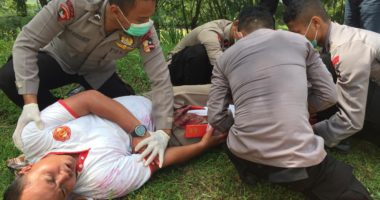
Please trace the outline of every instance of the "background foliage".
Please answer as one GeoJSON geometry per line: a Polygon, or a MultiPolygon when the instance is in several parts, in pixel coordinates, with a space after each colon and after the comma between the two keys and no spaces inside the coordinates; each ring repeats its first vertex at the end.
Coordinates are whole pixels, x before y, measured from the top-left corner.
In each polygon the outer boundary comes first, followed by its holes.
{"type": "MultiPolygon", "coordinates": [[[[261,0],[157,0],[157,11],[154,17],[155,23],[158,29],[164,29],[166,30],[175,28],[176,32],[171,32],[169,36],[176,42],[176,38],[181,37],[192,29],[206,22],[217,19],[227,19],[231,20],[235,19],[242,8],[248,5],[256,5],[261,0]],[[185,31],[178,32],[178,27],[185,31]]],[[[12,36],[14,37],[20,29],[42,6],[47,4],[49,0],[1,0],[0,3],[0,31],[0,36],[2,39],[4,35],[4,30],[9,30],[7,37],[12,36]]],[[[325,6],[333,20],[342,23],[344,14],[344,0],[322,0],[325,6]]],[[[282,15],[283,5],[280,3],[276,16],[278,27],[283,28],[282,15]]]]}

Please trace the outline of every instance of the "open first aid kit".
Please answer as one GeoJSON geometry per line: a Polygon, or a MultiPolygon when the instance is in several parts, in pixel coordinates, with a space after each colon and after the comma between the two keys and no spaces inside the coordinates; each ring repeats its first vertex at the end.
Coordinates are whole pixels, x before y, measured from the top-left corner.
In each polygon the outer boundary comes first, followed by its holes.
{"type": "MultiPolygon", "coordinates": [[[[180,146],[194,143],[199,142],[205,133],[208,125],[207,116],[207,111],[208,111],[207,107],[197,106],[185,106],[176,110],[174,115],[174,119],[173,134],[169,142],[169,146],[180,146]]],[[[235,111],[235,107],[231,104],[228,109],[230,113],[234,116],[235,111]]]]}

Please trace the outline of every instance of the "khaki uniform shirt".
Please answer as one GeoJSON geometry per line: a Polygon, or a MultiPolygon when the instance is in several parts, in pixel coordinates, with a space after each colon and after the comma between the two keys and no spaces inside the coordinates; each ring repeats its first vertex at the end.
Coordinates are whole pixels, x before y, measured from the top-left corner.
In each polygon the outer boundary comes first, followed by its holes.
{"type": "Polygon", "coordinates": [[[335,23],[331,23],[329,41],[328,39],[333,64],[338,77],[336,85],[338,96],[338,101],[339,111],[329,119],[316,124],[313,127],[316,133],[324,138],[326,145],[331,147],[336,145],[342,140],[354,134],[362,129],[364,122],[369,81],[371,80],[380,85],[380,34],[335,23]]]}
{"type": "Polygon", "coordinates": [[[223,20],[217,20],[206,23],[196,28],[183,38],[170,53],[172,56],[180,51],[189,46],[193,46],[199,44],[201,44],[205,46],[211,65],[215,65],[217,57],[221,55],[228,46],[233,43],[230,38],[230,32],[232,24],[232,21],[221,19],[223,20]]]}
{"type": "Polygon", "coordinates": [[[39,83],[37,60],[37,55],[39,50],[43,51],[54,57],[66,73],[82,75],[93,88],[97,89],[116,71],[115,60],[122,58],[129,52],[139,48],[144,68],[151,81],[153,93],[154,111],[155,122],[157,129],[171,129],[172,123],[173,93],[168,70],[154,26],[144,37],[136,37],[125,34],[123,31],[116,31],[106,36],[104,24],[105,16],[105,8],[109,1],[91,0],[52,0],[25,26],[17,38],[13,48],[13,59],[16,77],[16,84],[19,94],[37,94],[39,83]]]}
{"type": "Polygon", "coordinates": [[[243,159],[256,163],[285,168],[297,168],[313,166],[319,164],[326,156],[323,139],[314,133],[309,122],[308,106],[316,111],[325,109],[336,103],[336,92],[331,75],[310,43],[303,36],[285,31],[276,31],[268,29],[260,29],[240,40],[226,51],[218,60],[217,65],[213,68],[212,84],[209,96],[208,107],[208,119],[210,124],[221,131],[229,130],[227,145],[233,154],[243,159]],[[235,119],[229,118],[227,108],[231,98],[235,107],[235,119]],[[312,83],[308,93],[308,82],[312,83]]]}

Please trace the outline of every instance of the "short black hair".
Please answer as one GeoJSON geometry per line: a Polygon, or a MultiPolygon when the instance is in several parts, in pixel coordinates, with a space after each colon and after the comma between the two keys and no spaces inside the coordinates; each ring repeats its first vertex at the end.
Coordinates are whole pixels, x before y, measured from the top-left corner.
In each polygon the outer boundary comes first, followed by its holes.
{"type": "Polygon", "coordinates": [[[23,174],[22,176],[17,177],[7,189],[4,194],[3,197],[4,200],[19,200],[24,189],[26,184],[26,178],[23,174]]]}
{"type": "Polygon", "coordinates": [[[237,19],[238,19],[238,31],[242,31],[243,30],[249,33],[261,28],[267,28],[274,29],[275,23],[274,24],[274,19],[270,12],[266,9],[264,7],[258,6],[250,6],[245,8],[240,12],[240,13],[237,19]]]}
{"type": "Polygon", "coordinates": [[[298,0],[294,1],[291,1],[285,9],[283,19],[286,24],[293,21],[300,21],[305,23],[303,24],[308,24],[313,16],[318,16],[323,20],[326,22],[329,21],[329,17],[321,1],[319,0],[298,0]]]}
{"type": "Polygon", "coordinates": [[[134,4],[136,0],[109,0],[109,4],[113,5],[112,4],[119,6],[122,10],[123,9],[126,7],[133,7],[134,4]]]}

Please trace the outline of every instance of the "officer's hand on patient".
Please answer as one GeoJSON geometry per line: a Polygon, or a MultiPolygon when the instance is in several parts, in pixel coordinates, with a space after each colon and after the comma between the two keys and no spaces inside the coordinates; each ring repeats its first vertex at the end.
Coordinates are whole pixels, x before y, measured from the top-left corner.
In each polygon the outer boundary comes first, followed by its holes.
{"type": "Polygon", "coordinates": [[[35,103],[32,103],[24,105],[22,112],[18,120],[17,125],[15,131],[13,135],[13,139],[16,146],[16,147],[21,148],[23,144],[22,145],[21,137],[21,133],[24,128],[29,122],[34,121],[36,124],[37,128],[42,129],[43,129],[44,125],[40,117],[40,112],[38,106],[39,105],[35,103]]]}
{"type": "Polygon", "coordinates": [[[217,131],[210,125],[208,125],[205,135],[203,136],[201,141],[200,142],[204,148],[208,148],[219,145],[220,144],[226,141],[227,135],[227,133],[221,133],[217,131]]]}
{"type": "Polygon", "coordinates": [[[150,132],[150,136],[143,140],[136,146],[135,151],[137,152],[146,145],[146,149],[142,152],[140,161],[141,160],[142,160],[147,156],[149,155],[148,159],[145,161],[144,165],[147,166],[152,162],[157,155],[159,156],[159,167],[161,168],[163,164],[164,160],[164,156],[167,145],[170,138],[164,131],[160,130],[159,130],[155,132],[150,132]]]}

